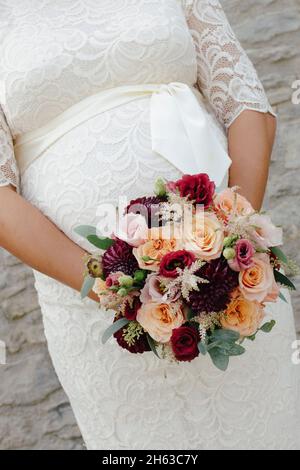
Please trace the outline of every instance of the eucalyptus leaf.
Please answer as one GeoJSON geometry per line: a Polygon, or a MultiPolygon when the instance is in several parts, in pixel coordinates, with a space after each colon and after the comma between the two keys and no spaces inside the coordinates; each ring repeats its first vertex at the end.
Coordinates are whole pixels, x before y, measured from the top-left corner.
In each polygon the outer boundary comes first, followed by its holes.
{"type": "Polygon", "coordinates": [[[84,238],[86,238],[90,235],[96,235],[96,227],[88,225],[80,225],[82,226],[77,226],[73,231],[84,238]]]}
{"type": "Polygon", "coordinates": [[[224,342],[235,342],[240,339],[240,334],[237,332],[232,330],[222,329],[217,329],[213,332],[212,337],[214,340],[218,340],[224,342]]]}
{"type": "Polygon", "coordinates": [[[294,284],[283,274],[280,271],[274,270],[274,275],[276,282],[277,282],[282,285],[287,287],[292,290],[296,290],[296,288],[294,284]]]}
{"type": "Polygon", "coordinates": [[[276,321],[275,320],[271,320],[271,321],[264,324],[260,329],[260,331],[261,331],[265,333],[270,333],[276,324],[276,321]]]}
{"type": "Polygon", "coordinates": [[[223,352],[224,355],[233,356],[239,356],[245,353],[245,351],[246,351],[244,347],[238,344],[232,344],[228,346],[230,347],[225,347],[224,350],[221,346],[219,349],[223,352]]]}
{"type": "Polygon", "coordinates": [[[284,264],[288,264],[288,260],[286,256],[283,252],[279,247],[272,247],[271,250],[272,253],[277,257],[279,261],[283,262],[284,264]]]}
{"type": "Polygon", "coordinates": [[[222,352],[217,348],[213,348],[213,349],[209,351],[209,353],[213,363],[218,369],[222,371],[226,371],[228,367],[229,363],[229,356],[227,355],[222,354],[222,352]]]}
{"type": "Polygon", "coordinates": [[[95,278],[89,277],[91,276],[86,276],[83,283],[81,290],[81,298],[83,299],[88,296],[89,293],[93,287],[95,282],[95,278]]]}
{"type": "Polygon", "coordinates": [[[205,343],[200,341],[198,344],[198,349],[199,351],[202,355],[206,355],[208,351],[206,346],[205,343]]]}
{"type": "Polygon", "coordinates": [[[279,298],[285,302],[285,303],[289,303],[288,302],[286,298],[282,292],[279,293],[279,298]]]}
{"type": "Polygon", "coordinates": [[[245,338],[251,341],[255,341],[256,337],[256,333],[252,335],[245,338]]]}
{"type": "Polygon", "coordinates": [[[105,344],[111,336],[112,336],[118,331],[123,328],[130,322],[129,320],[125,318],[121,318],[108,327],[103,334],[102,339],[102,344],[105,344]]]}
{"type": "Polygon", "coordinates": [[[159,355],[158,355],[155,342],[152,337],[148,334],[147,333],[147,337],[148,343],[153,353],[160,359],[159,355]]]}
{"type": "Polygon", "coordinates": [[[88,241],[92,244],[98,248],[103,250],[107,250],[109,248],[114,244],[115,240],[109,238],[103,237],[99,237],[96,235],[88,235],[87,238],[88,241]]]}

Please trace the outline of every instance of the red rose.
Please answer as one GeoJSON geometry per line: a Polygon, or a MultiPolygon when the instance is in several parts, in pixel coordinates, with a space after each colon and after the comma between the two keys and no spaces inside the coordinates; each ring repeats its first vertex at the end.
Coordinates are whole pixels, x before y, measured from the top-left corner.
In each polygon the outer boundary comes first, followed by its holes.
{"type": "Polygon", "coordinates": [[[179,361],[191,361],[199,355],[198,344],[200,340],[200,336],[198,331],[194,328],[189,326],[182,326],[173,330],[171,340],[171,344],[175,357],[179,361]]]}
{"type": "Polygon", "coordinates": [[[186,267],[190,267],[192,263],[196,260],[196,258],[193,253],[185,250],[180,250],[178,251],[170,252],[163,257],[160,263],[160,269],[159,274],[166,277],[172,278],[176,278],[178,275],[177,268],[183,269],[186,267]]]}
{"type": "Polygon", "coordinates": [[[204,174],[192,175],[185,175],[179,180],[175,183],[176,187],[179,191],[181,197],[188,197],[188,200],[194,201],[197,204],[203,204],[206,210],[212,203],[215,190],[215,183],[211,181],[208,175],[203,173],[204,174]]]}

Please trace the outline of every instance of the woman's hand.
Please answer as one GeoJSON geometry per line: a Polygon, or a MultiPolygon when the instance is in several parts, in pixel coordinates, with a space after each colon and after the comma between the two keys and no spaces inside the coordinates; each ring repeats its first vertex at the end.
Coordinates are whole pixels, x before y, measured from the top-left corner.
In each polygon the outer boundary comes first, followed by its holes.
{"type": "MultiPolygon", "coordinates": [[[[84,267],[83,258],[86,252],[73,242],[51,222],[37,209],[15,192],[11,186],[0,187],[0,246],[4,248],[25,263],[35,269],[61,282],[78,291],[80,291],[83,279],[83,273],[84,267]]],[[[91,292],[90,296],[93,300],[98,301],[97,295],[91,292]]]]}
{"type": "Polygon", "coordinates": [[[239,186],[239,192],[248,199],[256,210],[260,210],[262,205],[268,178],[270,159],[274,142],[276,130],[276,119],[271,115],[245,109],[229,128],[228,133],[228,138],[229,154],[232,160],[232,164],[230,171],[229,186],[239,186]]]}

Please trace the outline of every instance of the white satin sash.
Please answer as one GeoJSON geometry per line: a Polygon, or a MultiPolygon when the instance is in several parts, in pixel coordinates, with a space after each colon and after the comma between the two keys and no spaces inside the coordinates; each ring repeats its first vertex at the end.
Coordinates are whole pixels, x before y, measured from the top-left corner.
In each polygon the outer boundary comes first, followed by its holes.
{"type": "Polygon", "coordinates": [[[152,146],[152,150],[158,153],[185,174],[207,173],[215,182],[218,187],[225,178],[231,162],[230,158],[208,123],[207,114],[201,101],[201,95],[187,85],[179,82],[167,84],[156,84],[123,86],[102,91],[81,101],[70,108],[41,128],[21,135],[15,139],[14,148],[21,175],[31,163],[41,156],[56,142],[65,134],[86,121],[104,112],[130,102],[150,96],[150,114],[152,146]]]}

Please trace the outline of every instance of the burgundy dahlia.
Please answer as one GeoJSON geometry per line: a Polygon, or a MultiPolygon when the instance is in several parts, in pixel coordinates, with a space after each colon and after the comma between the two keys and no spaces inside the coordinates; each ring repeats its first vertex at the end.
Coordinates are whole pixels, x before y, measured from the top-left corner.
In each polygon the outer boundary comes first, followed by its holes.
{"type": "Polygon", "coordinates": [[[120,271],[127,275],[133,275],[138,268],[138,263],[132,252],[132,247],[125,242],[121,240],[117,239],[111,247],[107,249],[103,256],[102,261],[103,273],[106,278],[109,274],[114,273],[120,271]]]}
{"type": "Polygon", "coordinates": [[[210,283],[198,283],[199,291],[191,291],[189,298],[189,304],[193,311],[197,313],[206,312],[206,313],[213,312],[219,312],[225,310],[230,301],[230,295],[238,285],[238,273],[230,269],[227,262],[223,257],[205,264],[197,273],[201,278],[207,279],[210,283]]]}
{"type": "Polygon", "coordinates": [[[215,183],[211,181],[208,175],[204,173],[194,175],[185,175],[179,180],[175,182],[175,186],[179,191],[180,197],[187,197],[189,201],[193,201],[197,204],[202,204],[206,210],[212,203],[215,190],[215,183]]]}
{"type": "Polygon", "coordinates": [[[159,204],[167,200],[165,198],[157,196],[151,197],[143,197],[133,200],[129,204],[126,209],[126,213],[131,213],[140,214],[144,216],[147,222],[149,228],[159,225],[159,217],[157,213],[159,209],[159,204]]]}
{"type": "MultiPolygon", "coordinates": [[[[151,351],[151,349],[148,342],[146,333],[141,335],[133,344],[129,345],[127,341],[125,340],[124,335],[126,332],[126,325],[125,327],[117,331],[114,335],[115,338],[120,347],[127,350],[132,353],[136,354],[139,353],[143,353],[149,351],[151,351]]],[[[117,317],[115,321],[118,319],[117,317]]]]}

